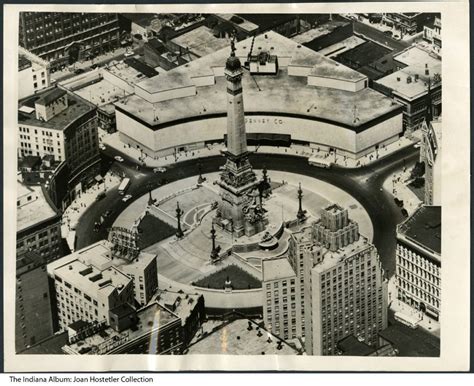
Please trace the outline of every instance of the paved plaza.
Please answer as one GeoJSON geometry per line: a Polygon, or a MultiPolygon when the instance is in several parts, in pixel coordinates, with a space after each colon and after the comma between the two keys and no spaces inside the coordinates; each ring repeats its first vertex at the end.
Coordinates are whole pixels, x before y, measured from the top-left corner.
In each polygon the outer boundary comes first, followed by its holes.
{"type": "MultiPolygon", "coordinates": [[[[190,177],[159,187],[151,192],[152,197],[158,205],[153,212],[158,218],[176,227],[176,208],[178,203],[183,212],[182,221],[185,237],[179,240],[174,236],[149,247],[144,251],[157,254],[159,273],[175,283],[189,284],[215,271],[219,268],[210,262],[210,254],[212,247],[210,232],[215,211],[211,207],[212,203],[218,200],[218,186],[213,183],[219,178],[219,173],[204,174],[206,181],[198,188],[197,177],[190,177]]],[[[300,182],[303,190],[303,207],[307,212],[307,225],[318,218],[320,209],[332,202],[337,202],[349,209],[350,216],[359,223],[361,233],[372,240],[373,230],[370,218],[359,202],[342,190],[328,183],[306,176],[285,172],[269,171],[269,177],[277,187],[265,204],[268,211],[269,224],[266,230],[274,235],[284,222],[295,219],[298,208],[297,188],[300,182]]],[[[285,230],[276,249],[267,251],[263,250],[233,253],[232,259],[225,257],[222,264],[229,264],[236,261],[246,269],[255,270],[251,273],[260,277],[261,260],[281,256],[287,251],[289,232],[285,230]]],[[[132,202],[117,218],[114,225],[129,228],[137,225],[147,209],[149,195],[146,194],[132,202]]],[[[235,240],[231,234],[218,230],[216,240],[222,251],[227,251],[237,244],[258,243],[262,239],[263,233],[250,237],[244,236],[235,240]]],[[[256,170],[257,177],[262,175],[261,170],[256,170]]]]}

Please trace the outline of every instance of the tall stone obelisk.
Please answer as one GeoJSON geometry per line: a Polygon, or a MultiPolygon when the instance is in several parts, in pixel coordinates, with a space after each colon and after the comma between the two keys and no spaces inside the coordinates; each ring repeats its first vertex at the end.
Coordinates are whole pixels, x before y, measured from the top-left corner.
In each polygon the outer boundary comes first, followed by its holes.
{"type": "Polygon", "coordinates": [[[242,78],[243,72],[239,58],[235,54],[235,48],[233,40],[231,46],[231,56],[227,59],[224,73],[227,81],[227,148],[223,153],[226,158],[226,163],[220,179],[217,183],[221,189],[221,200],[215,221],[221,228],[233,233],[236,238],[244,235],[251,236],[265,229],[266,221],[261,201],[257,199],[255,193],[258,181],[249,161],[248,156],[242,88],[242,78]]]}

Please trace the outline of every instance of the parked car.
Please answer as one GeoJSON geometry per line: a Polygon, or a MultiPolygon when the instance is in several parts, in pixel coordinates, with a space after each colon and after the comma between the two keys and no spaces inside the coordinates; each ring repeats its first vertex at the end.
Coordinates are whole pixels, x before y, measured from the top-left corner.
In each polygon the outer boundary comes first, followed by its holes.
{"type": "Polygon", "coordinates": [[[105,145],[101,143],[102,144],[99,144],[100,151],[101,150],[106,150],[106,146],[105,145]]]}
{"type": "Polygon", "coordinates": [[[125,202],[129,201],[132,197],[132,195],[128,194],[126,195],[122,198],[123,203],[124,202],[125,202]]]}
{"type": "Polygon", "coordinates": [[[105,192],[101,192],[97,195],[96,200],[97,201],[99,201],[106,197],[106,193],[105,192]]]}
{"type": "Polygon", "coordinates": [[[164,167],[157,167],[153,169],[153,172],[156,173],[162,173],[166,172],[166,168],[164,167]]]}
{"type": "Polygon", "coordinates": [[[114,159],[119,162],[123,162],[125,160],[120,156],[115,156],[114,159]]]}
{"type": "Polygon", "coordinates": [[[78,75],[83,73],[86,71],[83,69],[79,68],[75,70],[74,73],[78,75]]]}
{"type": "Polygon", "coordinates": [[[130,57],[134,55],[135,54],[134,51],[126,51],[124,54],[125,57],[130,57]]]}
{"type": "Polygon", "coordinates": [[[419,142],[415,144],[414,147],[416,148],[420,148],[421,146],[421,145],[419,142]]]}
{"type": "Polygon", "coordinates": [[[391,37],[393,34],[393,32],[389,30],[385,31],[384,30],[384,34],[386,34],[386,35],[391,37]]]}

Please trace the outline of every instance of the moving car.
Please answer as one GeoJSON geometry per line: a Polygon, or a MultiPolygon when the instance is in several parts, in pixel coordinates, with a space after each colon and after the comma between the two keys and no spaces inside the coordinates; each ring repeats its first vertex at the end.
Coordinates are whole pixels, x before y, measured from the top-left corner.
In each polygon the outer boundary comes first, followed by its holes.
{"type": "Polygon", "coordinates": [[[132,195],[128,194],[126,195],[122,198],[123,203],[124,202],[125,202],[129,201],[132,197],[132,195]]]}
{"type": "Polygon", "coordinates": [[[120,156],[115,156],[114,159],[119,162],[123,162],[125,160],[120,156]]]}
{"type": "Polygon", "coordinates": [[[162,173],[166,172],[166,168],[164,167],[157,167],[153,169],[153,172],[156,173],[162,173]]]}

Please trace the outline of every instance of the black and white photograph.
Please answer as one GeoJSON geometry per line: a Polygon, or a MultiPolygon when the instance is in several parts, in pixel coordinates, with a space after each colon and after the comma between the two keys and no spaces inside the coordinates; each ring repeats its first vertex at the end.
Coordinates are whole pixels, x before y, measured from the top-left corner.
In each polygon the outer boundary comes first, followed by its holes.
{"type": "Polygon", "coordinates": [[[455,314],[445,314],[445,266],[458,258],[458,269],[469,271],[469,257],[461,249],[445,254],[445,216],[452,217],[445,207],[445,136],[462,128],[444,125],[443,95],[446,87],[443,60],[445,15],[436,8],[407,8],[390,13],[382,4],[368,12],[309,12],[303,8],[287,12],[265,12],[265,6],[224,12],[169,11],[153,5],[140,12],[123,12],[111,5],[97,9],[30,9],[16,11],[14,59],[15,91],[3,91],[14,107],[10,133],[16,146],[11,152],[16,181],[8,182],[17,196],[9,201],[15,221],[11,287],[4,289],[14,308],[14,354],[33,364],[38,359],[74,356],[77,363],[92,356],[122,354],[190,357],[212,355],[220,361],[235,361],[228,356],[259,356],[310,362],[310,357],[330,357],[342,365],[356,357],[428,358],[440,361],[445,340],[445,319],[456,325],[455,314]]]}

